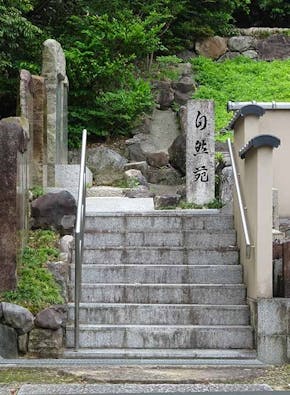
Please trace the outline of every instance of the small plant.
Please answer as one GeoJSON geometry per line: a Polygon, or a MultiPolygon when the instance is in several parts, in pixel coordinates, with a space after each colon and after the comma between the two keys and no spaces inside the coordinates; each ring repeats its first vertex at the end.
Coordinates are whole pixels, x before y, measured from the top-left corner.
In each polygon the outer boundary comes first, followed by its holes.
{"type": "Polygon", "coordinates": [[[135,188],[139,186],[140,184],[140,183],[137,177],[133,177],[129,179],[128,178],[127,183],[129,188],[135,188]]]}
{"type": "Polygon", "coordinates": [[[131,177],[133,178],[127,179],[123,178],[123,179],[118,180],[114,182],[113,182],[112,186],[120,188],[134,188],[139,186],[140,184],[139,180],[135,177],[131,177]]]}
{"type": "Polygon", "coordinates": [[[156,61],[163,67],[169,65],[175,65],[183,62],[183,60],[179,58],[175,55],[168,55],[166,56],[158,56],[156,57],[156,61]]]}
{"type": "Polygon", "coordinates": [[[34,313],[52,304],[64,303],[60,294],[60,290],[53,277],[46,267],[47,261],[56,261],[60,252],[55,248],[58,240],[58,235],[51,231],[45,230],[38,230],[29,232],[28,244],[23,253],[22,261],[17,270],[18,278],[18,284],[15,291],[10,291],[0,294],[0,300],[18,304],[27,308],[34,313]]]}
{"type": "Polygon", "coordinates": [[[215,160],[217,164],[221,164],[224,163],[224,156],[222,152],[215,152],[215,160]]]}
{"type": "Polygon", "coordinates": [[[44,195],[44,191],[42,187],[40,186],[34,186],[34,187],[30,189],[31,193],[32,193],[33,199],[36,199],[41,196],[44,195]]]}
{"type": "Polygon", "coordinates": [[[215,199],[207,204],[207,208],[210,209],[219,209],[223,207],[223,205],[221,201],[215,198],[215,199]]]}
{"type": "Polygon", "coordinates": [[[181,201],[179,205],[180,208],[183,209],[203,209],[204,207],[204,206],[193,203],[188,202],[184,201],[181,201]]]}
{"type": "Polygon", "coordinates": [[[196,204],[183,201],[180,202],[179,207],[182,209],[219,209],[223,207],[223,204],[217,199],[215,199],[213,200],[207,204],[203,205],[196,204]]]}

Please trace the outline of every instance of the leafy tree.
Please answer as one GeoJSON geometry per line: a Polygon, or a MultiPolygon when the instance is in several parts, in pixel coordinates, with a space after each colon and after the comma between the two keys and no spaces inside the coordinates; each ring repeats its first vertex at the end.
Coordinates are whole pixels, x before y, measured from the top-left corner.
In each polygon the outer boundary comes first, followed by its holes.
{"type": "Polygon", "coordinates": [[[0,84],[1,88],[0,93],[1,108],[0,113],[0,118],[10,114],[13,110],[15,114],[16,102],[16,91],[18,87],[17,80],[20,68],[25,65],[28,66],[34,59],[34,55],[40,45],[39,37],[41,32],[40,29],[33,25],[25,16],[32,8],[32,3],[28,0],[20,1],[14,1],[10,0],[6,1],[0,0],[0,84]]]}
{"type": "Polygon", "coordinates": [[[278,27],[289,27],[290,13],[290,2],[283,0],[263,0],[257,1],[251,0],[248,10],[246,13],[240,10],[235,15],[237,22],[238,26],[249,27],[249,26],[278,27]]]}
{"type": "Polygon", "coordinates": [[[63,37],[71,86],[70,91],[71,115],[71,130],[72,144],[76,143],[79,131],[85,126],[91,133],[98,135],[105,135],[121,133],[129,133],[134,118],[143,111],[148,110],[152,104],[152,97],[148,83],[138,78],[138,70],[134,62],[159,48],[161,44],[158,34],[162,27],[162,23],[153,25],[151,16],[143,20],[128,11],[115,18],[111,18],[106,14],[101,16],[89,15],[82,17],[71,17],[69,24],[70,34],[63,37]]]}

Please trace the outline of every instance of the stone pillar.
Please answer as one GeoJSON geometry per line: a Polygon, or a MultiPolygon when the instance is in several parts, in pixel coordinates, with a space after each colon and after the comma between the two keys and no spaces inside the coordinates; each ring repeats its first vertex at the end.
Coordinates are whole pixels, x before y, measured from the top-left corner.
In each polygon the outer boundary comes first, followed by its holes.
{"type": "Polygon", "coordinates": [[[272,198],[273,176],[273,149],[267,146],[251,151],[245,160],[245,166],[244,193],[247,209],[250,232],[252,239],[252,243],[255,247],[252,253],[251,265],[248,265],[247,278],[248,282],[247,295],[251,298],[272,297],[272,216],[272,198]]]}
{"type": "Polygon", "coordinates": [[[13,290],[16,286],[16,262],[20,252],[21,246],[20,242],[23,238],[24,231],[27,226],[27,190],[28,186],[27,167],[27,152],[29,137],[29,130],[28,121],[23,118],[8,118],[0,121],[0,154],[1,172],[0,195],[0,221],[1,225],[0,230],[0,291],[13,290]]]}
{"type": "Polygon", "coordinates": [[[43,172],[45,167],[47,163],[47,141],[46,118],[46,91],[45,87],[44,78],[39,76],[32,76],[33,88],[34,92],[33,105],[33,160],[32,173],[33,185],[46,186],[46,178],[43,172]]]}
{"type": "Polygon", "coordinates": [[[42,76],[44,77],[47,91],[47,166],[48,186],[54,186],[55,180],[55,170],[54,166],[57,164],[67,164],[67,94],[66,90],[68,85],[66,73],[66,64],[64,54],[60,44],[56,41],[52,39],[47,39],[43,45],[43,59],[42,76]]]}
{"type": "MultiPolygon", "coordinates": [[[[33,162],[33,112],[34,110],[33,105],[34,95],[33,82],[32,77],[29,71],[25,70],[21,70],[20,73],[20,116],[28,120],[29,128],[29,134],[30,142],[28,149],[27,157],[30,162],[33,162]]],[[[33,170],[31,165],[27,167],[32,171],[28,175],[28,186],[32,187],[34,183],[33,180],[33,170]]]]}
{"type": "Polygon", "coordinates": [[[207,204],[213,200],[215,196],[215,176],[214,155],[215,151],[214,132],[214,108],[213,101],[205,100],[191,100],[187,102],[186,139],[186,196],[188,202],[200,205],[207,204]]]}

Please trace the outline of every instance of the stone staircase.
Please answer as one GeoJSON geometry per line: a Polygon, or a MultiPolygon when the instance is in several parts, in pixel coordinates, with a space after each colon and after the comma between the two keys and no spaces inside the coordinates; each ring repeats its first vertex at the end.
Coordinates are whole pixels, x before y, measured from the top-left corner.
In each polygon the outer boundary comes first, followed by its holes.
{"type": "MultiPolygon", "coordinates": [[[[246,292],[242,277],[242,269],[238,263],[238,253],[232,215],[222,214],[217,210],[195,210],[155,211],[145,212],[88,213],[86,220],[84,260],[82,282],[82,296],[80,308],[80,350],[77,357],[111,358],[255,358],[253,347],[253,332],[249,322],[249,311],[246,301],[246,292]]],[[[67,328],[67,348],[66,357],[72,357],[74,304],[72,286],[69,307],[69,322],[67,328]]],[[[71,279],[74,280],[74,265],[71,269],[71,279]]]]}

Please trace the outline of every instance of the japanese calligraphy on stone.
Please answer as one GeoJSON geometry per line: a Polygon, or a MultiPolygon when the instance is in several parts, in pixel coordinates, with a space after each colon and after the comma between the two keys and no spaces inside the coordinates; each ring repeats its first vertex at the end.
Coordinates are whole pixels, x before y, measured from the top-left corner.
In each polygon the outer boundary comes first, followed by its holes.
{"type": "Polygon", "coordinates": [[[187,104],[187,120],[186,143],[186,167],[187,201],[189,202],[203,205],[208,203],[214,199],[215,176],[214,171],[214,123],[213,102],[208,100],[190,100],[187,104]]]}

